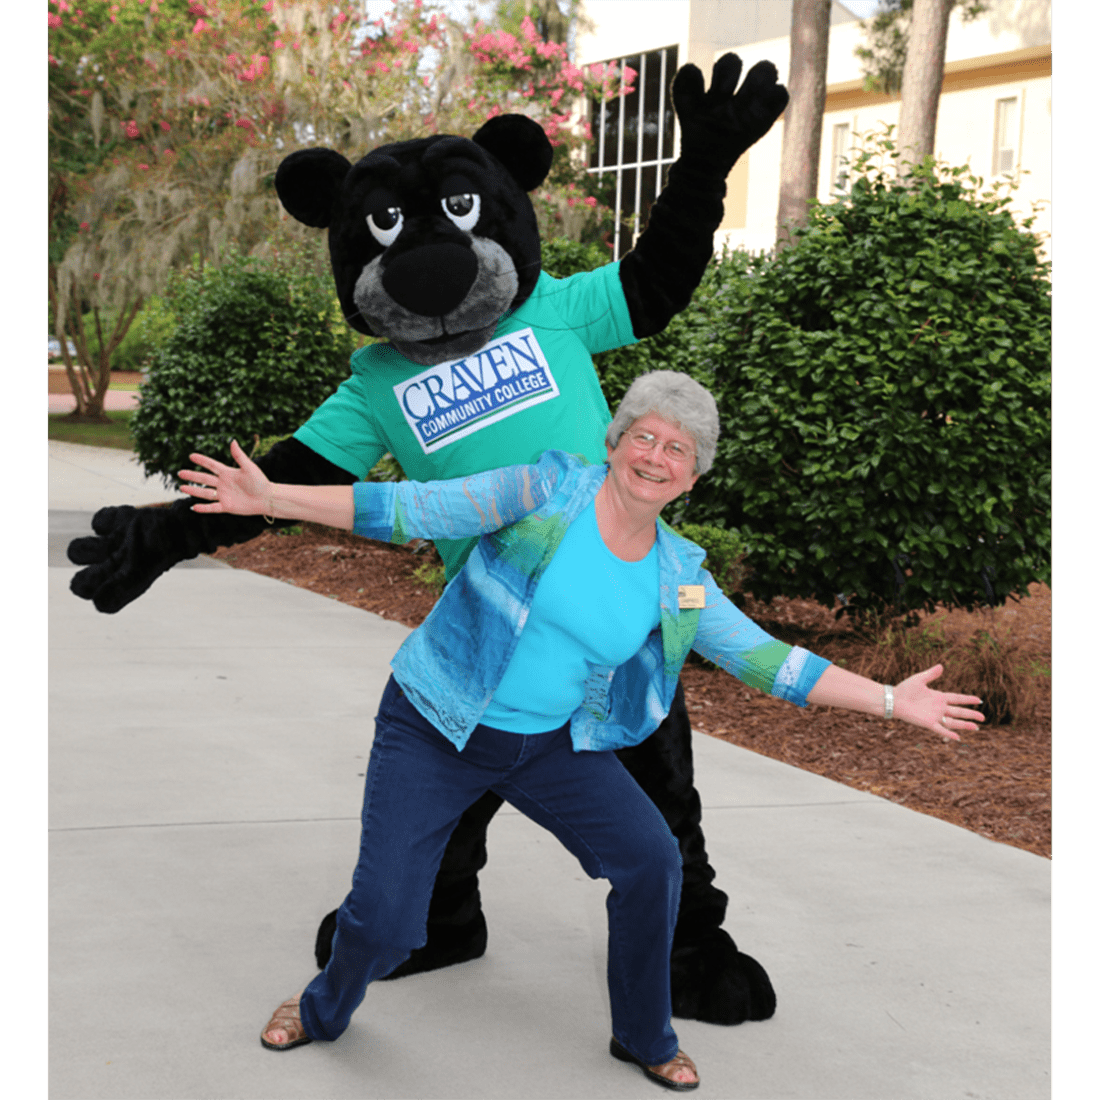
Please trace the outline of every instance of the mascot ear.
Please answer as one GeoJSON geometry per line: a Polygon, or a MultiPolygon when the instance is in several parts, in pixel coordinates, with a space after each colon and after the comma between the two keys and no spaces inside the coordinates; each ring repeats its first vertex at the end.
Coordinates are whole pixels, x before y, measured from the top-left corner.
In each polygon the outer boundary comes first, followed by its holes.
{"type": "Polygon", "coordinates": [[[281,203],[290,215],[304,224],[317,228],[324,228],[330,225],[342,184],[352,164],[336,151],[323,148],[311,148],[292,153],[279,164],[275,177],[275,187],[281,203]]]}
{"type": "Polygon", "coordinates": [[[532,191],[547,177],[553,158],[553,149],[545,133],[537,123],[523,115],[503,114],[490,119],[473,135],[472,140],[502,163],[524,191],[532,191]]]}

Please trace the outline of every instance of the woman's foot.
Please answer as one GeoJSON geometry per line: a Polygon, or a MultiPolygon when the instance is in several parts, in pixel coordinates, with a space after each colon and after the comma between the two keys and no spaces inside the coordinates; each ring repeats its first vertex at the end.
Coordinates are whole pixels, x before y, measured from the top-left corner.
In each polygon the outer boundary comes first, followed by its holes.
{"type": "Polygon", "coordinates": [[[299,1004],[302,993],[299,993],[281,1004],[275,1011],[261,1034],[261,1042],[264,1047],[275,1050],[285,1050],[310,1043],[312,1039],[306,1034],[301,1020],[299,1004]]]}
{"type": "Polygon", "coordinates": [[[614,1038],[611,1038],[610,1052],[617,1059],[636,1065],[642,1070],[646,1077],[667,1088],[680,1091],[692,1090],[699,1086],[699,1077],[693,1061],[680,1050],[673,1059],[658,1065],[647,1065],[629,1052],[614,1038]]]}

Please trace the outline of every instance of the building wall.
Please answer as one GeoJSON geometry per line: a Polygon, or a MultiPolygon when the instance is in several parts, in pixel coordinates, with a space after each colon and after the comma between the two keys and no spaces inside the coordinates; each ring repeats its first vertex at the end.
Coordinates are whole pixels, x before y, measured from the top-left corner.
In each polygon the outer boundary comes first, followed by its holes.
{"type": "MultiPolygon", "coordinates": [[[[969,164],[976,175],[988,181],[997,175],[994,164],[994,132],[998,100],[1016,98],[1018,132],[1014,177],[1020,182],[1011,208],[1021,217],[1031,214],[1038,203],[1035,229],[1045,238],[1048,255],[1051,220],[1051,17],[1049,0],[995,0],[989,14],[967,25],[956,10],[949,25],[943,89],[937,119],[935,155],[951,165],[969,164]]],[[[832,193],[834,126],[847,122],[850,135],[868,134],[899,121],[900,97],[863,92],[861,71],[853,50],[863,37],[858,22],[833,26],[830,36],[826,105],[823,119],[818,198],[827,202],[832,193]]],[[[735,168],[727,185],[730,199],[715,245],[757,251],[772,248],[775,238],[783,125],[781,119],[735,168]]],[[[741,48],[746,67],[763,56],[774,61],[784,81],[789,71],[789,36],[784,36],[741,48]]]]}
{"type": "MultiPolygon", "coordinates": [[[[990,11],[974,23],[964,24],[958,11],[952,14],[947,43],[944,86],[937,123],[936,156],[952,164],[968,163],[977,175],[989,180],[994,175],[993,154],[996,100],[1017,97],[1020,135],[1017,162],[1020,185],[1013,208],[1021,215],[1031,213],[1033,203],[1043,204],[1034,228],[1049,235],[1051,220],[1051,0],[994,0],[990,11]]],[[[761,58],[774,62],[784,83],[789,73],[791,0],[587,0],[585,10],[597,28],[578,42],[578,60],[585,64],[676,44],[681,64],[690,59],[706,72],[719,55],[734,48],[747,70],[761,58]]],[[[859,21],[839,3],[834,2],[827,73],[827,98],[823,125],[818,197],[824,201],[831,195],[834,125],[847,122],[853,135],[897,124],[901,99],[863,92],[861,67],[853,52],[863,38],[859,21]]],[[[775,240],[783,125],[782,120],[738,162],[727,182],[726,212],[715,246],[770,249],[775,240]]]]}
{"type": "Polygon", "coordinates": [[[674,45],[678,45],[680,58],[686,57],[691,0],[585,0],[584,13],[596,26],[592,33],[579,37],[577,45],[577,63],[584,65],[674,45]]]}
{"type": "MultiPolygon", "coordinates": [[[[584,13],[595,25],[594,31],[579,38],[577,45],[578,63],[583,65],[675,45],[682,63],[692,62],[702,69],[707,78],[715,56],[748,44],[787,36],[791,23],[792,0],[585,0],[584,13]]],[[[834,0],[831,15],[832,24],[857,26],[856,19],[842,4],[834,0]]]]}

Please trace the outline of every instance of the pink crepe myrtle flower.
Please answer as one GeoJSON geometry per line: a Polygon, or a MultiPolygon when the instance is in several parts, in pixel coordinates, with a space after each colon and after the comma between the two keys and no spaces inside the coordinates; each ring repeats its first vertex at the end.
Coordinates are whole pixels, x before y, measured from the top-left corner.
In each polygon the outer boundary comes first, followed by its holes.
{"type": "Polygon", "coordinates": [[[191,15],[198,17],[206,16],[208,12],[205,6],[198,0],[189,0],[188,9],[191,15]]]}
{"type": "Polygon", "coordinates": [[[85,231],[89,229],[91,225],[86,221],[82,221],[79,226],[80,231],[85,231]]]}
{"type": "Polygon", "coordinates": [[[199,18],[194,25],[192,32],[193,34],[197,35],[212,29],[202,18],[199,18]]]}
{"type": "Polygon", "coordinates": [[[252,82],[261,77],[268,67],[269,59],[266,55],[253,54],[250,59],[250,63],[242,72],[238,74],[238,79],[245,82],[252,82]]]}
{"type": "Polygon", "coordinates": [[[62,25],[62,21],[60,15],[53,13],[48,13],[48,25],[49,29],[59,29],[62,25]]]}
{"type": "Polygon", "coordinates": [[[161,120],[159,124],[161,129],[165,132],[170,132],[171,128],[170,124],[165,120],[161,120]]]}
{"type": "Polygon", "coordinates": [[[131,139],[137,139],[140,135],[139,127],[135,120],[132,119],[122,124],[126,136],[131,139]]]}
{"type": "Polygon", "coordinates": [[[149,169],[149,165],[144,163],[139,163],[137,166],[139,170],[143,170],[147,171],[149,169]]]}

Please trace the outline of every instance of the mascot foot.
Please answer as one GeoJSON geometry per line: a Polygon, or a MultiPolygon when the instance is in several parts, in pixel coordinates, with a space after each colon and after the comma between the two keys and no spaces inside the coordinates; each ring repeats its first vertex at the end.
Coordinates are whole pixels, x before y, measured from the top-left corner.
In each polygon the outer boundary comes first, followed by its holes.
{"type": "Polygon", "coordinates": [[[674,944],[671,960],[672,1015],[676,1017],[727,1026],[772,1018],[775,1011],[776,997],[768,975],[756,960],[740,952],[728,934],[722,928],[710,928],[690,942],[674,944]]]}
{"type": "MultiPolygon", "coordinates": [[[[454,965],[481,957],[485,953],[487,945],[487,927],[483,913],[479,909],[472,919],[460,926],[436,925],[428,924],[428,941],[423,947],[415,949],[403,963],[381,980],[392,980],[406,976],[454,965]]],[[[336,910],[324,917],[319,927],[315,947],[315,956],[319,970],[324,968],[330,959],[332,942],[336,926],[336,910]]]]}

